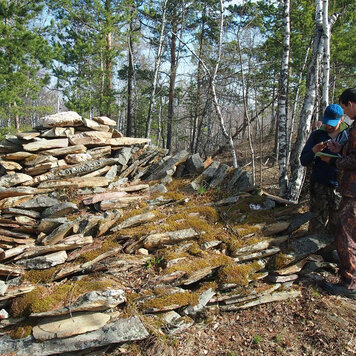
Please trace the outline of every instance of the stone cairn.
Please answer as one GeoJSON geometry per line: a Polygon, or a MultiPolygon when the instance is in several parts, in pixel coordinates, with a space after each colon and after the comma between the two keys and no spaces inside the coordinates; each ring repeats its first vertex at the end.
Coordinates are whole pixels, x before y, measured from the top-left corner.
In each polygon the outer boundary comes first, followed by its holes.
{"type": "Polygon", "coordinates": [[[300,229],[313,216],[309,213],[298,213],[297,205],[253,187],[248,173],[215,161],[204,163],[199,156],[183,151],[168,157],[167,151],[151,145],[149,139],[123,137],[115,128],[116,123],[107,117],[83,118],[74,112],[64,112],[42,118],[40,125],[32,131],[7,136],[0,148],[0,354],[34,355],[51,355],[102,347],[112,344],[124,345],[147,338],[150,333],[146,325],[155,324],[161,333],[172,334],[179,333],[192,325],[197,315],[213,310],[234,311],[266,303],[299,297],[300,291],[295,281],[302,275],[328,266],[317,252],[332,243],[332,237],[319,234],[310,236],[300,229]],[[221,218],[246,201],[250,201],[246,209],[266,216],[266,223],[245,223],[248,213],[236,209],[236,220],[241,223],[237,228],[221,222],[221,218]],[[229,193],[227,197],[212,203],[204,200],[204,192],[222,189],[229,193]],[[180,190],[167,191],[179,178],[184,184],[180,190]]]}

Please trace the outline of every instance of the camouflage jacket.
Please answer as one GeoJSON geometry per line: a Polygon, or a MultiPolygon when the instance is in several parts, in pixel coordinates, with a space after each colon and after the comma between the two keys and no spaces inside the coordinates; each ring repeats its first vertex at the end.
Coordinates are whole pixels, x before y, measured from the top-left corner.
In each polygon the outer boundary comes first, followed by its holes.
{"type": "Polygon", "coordinates": [[[336,166],[338,169],[338,174],[339,190],[342,196],[356,199],[356,121],[355,119],[350,127],[348,140],[345,144],[342,150],[342,158],[337,159],[335,162],[336,166]]]}

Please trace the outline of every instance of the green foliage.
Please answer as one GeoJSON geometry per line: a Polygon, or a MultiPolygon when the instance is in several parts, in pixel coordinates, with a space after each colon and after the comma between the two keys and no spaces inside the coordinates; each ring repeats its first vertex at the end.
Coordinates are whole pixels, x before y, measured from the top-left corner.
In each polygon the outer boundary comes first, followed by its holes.
{"type": "Polygon", "coordinates": [[[153,257],[149,258],[146,262],[146,268],[156,268],[160,266],[164,263],[165,260],[163,256],[159,256],[161,257],[153,257]]]}
{"type": "Polygon", "coordinates": [[[207,193],[207,188],[205,186],[201,185],[199,185],[197,189],[197,193],[200,195],[205,195],[206,191],[207,193]]]}
{"type": "Polygon", "coordinates": [[[258,344],[262,342],[263,341],[263,337],[261,335],[257,334],[256,333],[253,337],[252,343],[253,342],[254,344],[258,344]]]}
{"type": "Polygon", "coordinates": [[[121,36],[121,30],[125,22],[132,14],[128,14],[129,6],[129,1],[124,2],[115,0],[105,2],[84,0],[79,1],[57,0],[50,0],[49,6],[54,16],[52,23],[52,43],[56,50],[56,62],[53,68],[57,81],[58,87],[62,89],[67,107],[84,115],[94,112],[104,115],[113,116],[117,115],[118,107],[115,101],[116,92],[113,85],[114,77],[114,68],[121,56],[125,36],[121,36]]]}
{"type": "Polygon", "coordinates": [[[42,87],[49,82],[49,75],[42,70],[48,68],[52,57],[52,52],[48,43],[43,34],[47,28],[38,25],[36,18],[41,12],[44,5],[44,1],[37,1],[31,0],[26,2],[0,1],[0,16],[2,20],[0,23],[0,47],[2,55],[0,57],[0,105],[1,109],[0,114],[2,118],[9,118],[20,117],[26,107],[25,100],[32,100],[36,99],[42,87]]]}
{"type": "Polygon", "coordinates": [[[0,127],[0,141],[5,140],[6,135],[11,134],[17,133],[15,132],[17,131],[16,129],[13,125],[9,125],[11,126],[0,127]]]}
{"type": "Polygon", "coordinates": [[[282,338],[281,336],[277,334],[275,337],[275,342],[279,344],[280,342],[281,344],[282,338]]]}

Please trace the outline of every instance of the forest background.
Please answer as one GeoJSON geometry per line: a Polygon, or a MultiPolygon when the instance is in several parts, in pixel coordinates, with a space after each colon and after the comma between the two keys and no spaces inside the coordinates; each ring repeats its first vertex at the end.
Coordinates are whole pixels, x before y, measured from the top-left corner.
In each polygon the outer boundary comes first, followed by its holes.
{"type": "Polygon", "coordinates": [[[283,0],[279,1],[167,0],[0,0],[0,124],[1,136],[36,126],[40,117],[60,111],[73,110],[88,118],[104,115],[116,120],[118,129],[126,136],[149,137],[155,145],[167,148],[171,153],[186,149],[205,158],[227,149],[234,167],[239,166],[238,146],[248,144],[252,165],[252,178],[256,179],[256,158],[263,159],[262,142],[269,138],[273,145],[273,160],[279,167],[279,183],[280,195],[298,201],[306,170],[299,163],[300,152],[310,132],[329,103],[337,102],[339,94],[346,88],[355,86],[356,68],[356,3],[352,0],[283,0]]]}

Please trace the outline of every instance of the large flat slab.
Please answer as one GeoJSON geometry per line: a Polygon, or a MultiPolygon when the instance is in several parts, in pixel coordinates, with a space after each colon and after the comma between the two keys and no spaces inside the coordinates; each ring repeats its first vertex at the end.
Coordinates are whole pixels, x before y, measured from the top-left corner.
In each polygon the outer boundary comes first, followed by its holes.
{"type": "Polygon", "coordinates": [[[39,356],[58,354],[66,352],[73,352],[90,348],[131,341],[142,340],[148,337],[148,333],[138,317],[132,317],[125,319],[120,319],[106,325],[98,330],[86,333],[82,335],[61,339],[46,340],[41,342],[35,341],[31,336],[25,339],[13,340],[7,336],[0,338],[0,354],[14,354],[20,356],[34,355],[39,356]]]}

